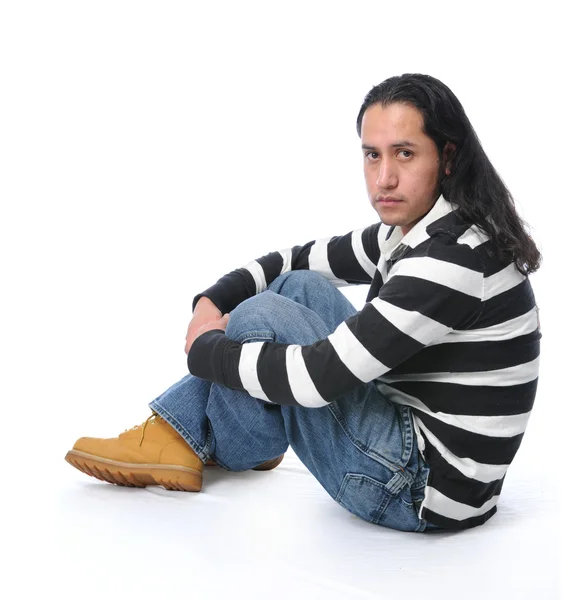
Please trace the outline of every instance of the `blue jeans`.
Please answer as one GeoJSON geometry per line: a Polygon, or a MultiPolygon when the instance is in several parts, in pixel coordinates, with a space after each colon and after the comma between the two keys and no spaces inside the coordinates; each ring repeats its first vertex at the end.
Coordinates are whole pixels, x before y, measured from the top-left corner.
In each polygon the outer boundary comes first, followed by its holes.
{"type": "MultiPolygon", "coordinates": [[[[418,450],[410,408],[392,403],[381,394],[372,382],[362,385],[325,407],[309,408],[271,404],[242,392],[187,375],[148,405],[170,423],[205,463],[211,457],[223,468],[233,471],[244,471],[283,454],[290,444],[298,457],[333,499],[350,512],[369,522],[398,530],[420,532],[435,528],[417,516],[429,470],[418,450]]],[[[357,312],[347,298],[324,277],[314,272],[301,270],[289,272],[276,278],[265,291],[244,301],[231,312],[226,331],[228,337],[239,342],[267,341],[308,345],[326,337],[342,322],[357,312]]]]}

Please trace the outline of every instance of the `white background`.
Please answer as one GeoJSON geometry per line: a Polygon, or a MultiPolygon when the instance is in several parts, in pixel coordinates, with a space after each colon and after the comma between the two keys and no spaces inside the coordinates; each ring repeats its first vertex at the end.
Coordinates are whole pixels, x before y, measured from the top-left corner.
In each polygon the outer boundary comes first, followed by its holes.
{"type": "MultiPolygon", "coordinates": [[[[537,519],[528,522],[539,545],[552,557],[547,575],[527,556],[540,550],[518,542],[524,565],[536,565],[520,577],[545,582],[540,598],[555,598],[558,540],[555,524],[572,531],[580,522],[578,424],[583,396],[576,378],[580,335],[578,290],[581,150],[580,97],[574,93],[581,70],[571,2],[428,3],[418,2],[118,2],[0,2],[0,12],[1,390],[4,409],[2,497],[9,507],[4,513],[8,547],[13,548],[9,572],[28,586],[47,590],[38,569],[67,578],[83,559],[83,548],[97,543],[90,533],[78,536],[73,552],[63,540],[63,512],[74,505],[80,523],[90,520],[94,507],[83,509],[83,477],[61,459],[80,435],[113,436],[148,417],[147,403],[187,372],[183,343],[193,296],[227,272],[273,250],[365,226],[379,220],[367,200],[355,122],[362,100],[370,88],[390,76],[407,72],[429,73],[445,82],[460,99],[490,159],[510,189],[544,256],[543,269],[531,278],[542,314],[543,349],[538,397],[525,439],[507,480],[526,481],[525,506],[538,502],[529,492],[544,480],[544,506],[554,514],[537,536],[537,519]]],[[[452,578],[466,571],[442,550],[423,559],[440,561],[452,578]]],[[[456,599],[451,583],[440,578],[430,589],[456,599]]],[[[343,587],[341,570],[334,597],[359,597],[355,588],[343,587]]],[[[367,290],[361,286],[346,293],[356,306],[361,307],[367,290]]],[[[486,565],[497,554],[498,538],[477,561],[486,565]]],[[[84,564],[96,582],[98,569],[112,569],[105,556],[100,566],[84,564]]],[[[564,597],[575,593],[566,568],[564,597]]],[[[147,511],[136,518],[146,529],[153,518],[147,511]]],[[[278,555],[273,548],[263,556],[269,565],[278,555]]],[[[562,564],[575,566],[568,546],[562,564]]],[[[141,583],[134,592],[144,597],[149,588],[141,583]]],[[[508,574],[493,571],[489,577],[503,581],[508,574]]],[[[158,559],[142,560],[143,573],[158,559]]],[[[493,534],[478,528],[473,539],[493,534]]]]}

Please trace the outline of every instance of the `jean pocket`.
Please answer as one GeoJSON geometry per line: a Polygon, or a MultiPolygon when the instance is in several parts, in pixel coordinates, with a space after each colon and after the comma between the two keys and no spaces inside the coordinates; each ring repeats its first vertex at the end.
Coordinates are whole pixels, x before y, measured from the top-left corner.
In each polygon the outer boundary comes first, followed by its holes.
{"type": "Polygon", "coordinates": [[[414,434],[410,409],[392,402],[378,392],[373,384],[357,388],[353,393],[329,404],[328,408],[354,446],[373,459],[394,471],[405,468],[411,458],[414,434]]]}
{"type": "Polygon", "coordinates": [[[366,475],[354,473],[347,473],[344,477],[339,491],[335,499],[339,504],[352,513],[365,520],[372,523],[377,524],[386,508],[393,498],[388,492],[384,484],[366,475]]]}
{"type": "Polygon", "coordinates": [[[386,484],[365,475],[356,473],[347,473],[343,480],[339,491],[335,499],[339,504],[353,514],[371,523],[403,531],[418,531],[421,523],[415,506],[411,501],[409,488],[407,487],[397,493],[390,493],[386,484]]]}

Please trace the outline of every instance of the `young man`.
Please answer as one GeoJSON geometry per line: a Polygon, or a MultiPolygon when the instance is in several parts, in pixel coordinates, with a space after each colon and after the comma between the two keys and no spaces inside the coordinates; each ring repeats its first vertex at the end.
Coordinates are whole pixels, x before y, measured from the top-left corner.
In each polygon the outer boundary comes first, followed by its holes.
{"type": "Polygon", "coordinates": [[[289,445],[335,501],[369,522],[406,531],[470,528],[481,524],[494,515],[506,472],[521,443],[536,393],[540,336],[537,307],[527,275],[538,268],[541,256],[516,213],[511,195],[488,160],[459,101],[447,86],[430,76],[409,74],[388,79],[368,92],[357,119],[357,133],[361,136],[367,192],[381,222],[347,234],[272,252],[222,277],[216,284],[195,297],[185,345],[190,373],[149,404],[154,414],[141,424],[113,439],[80,438],[65,458],[83,472],[116,484],[142,486],[159,484],[169,489],[200,491],[204,463],[235,471],[274,468],[289,445]],[[367,304],[358,313],[337,287],[370,282],[367,304]]]}

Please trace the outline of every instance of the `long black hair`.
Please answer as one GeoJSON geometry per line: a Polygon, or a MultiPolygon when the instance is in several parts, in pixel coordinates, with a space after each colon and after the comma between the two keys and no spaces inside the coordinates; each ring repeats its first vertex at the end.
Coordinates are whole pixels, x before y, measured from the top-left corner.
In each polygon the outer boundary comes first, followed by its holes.
{"type": "Polygon", "coordinates": [[[405,74],[389,78],[371,89],[364,100],[357,118],[357,131],[360,138],[363,114],[369,106],[380,103],[384,107],[394,103],[405,103],[413,106],[421,112],[424,123],[424,133],[433,140],[441,157],[448,141],[457,146],[449,164],[451,171],[449,176],[442,174],[439,191],[445,199],[459,206],[458,213],[466,222],[475,224],[490,236],[493,252],[502,260],[512,259],[521,273],[526,275],[535,271],[540,267],[541,255],[534,242],[525,229],[525,223],[517,213],[512,196],[486,155],[478,138],[460,102],[450,89],[436,78],[421,74],[405,74]]]}

